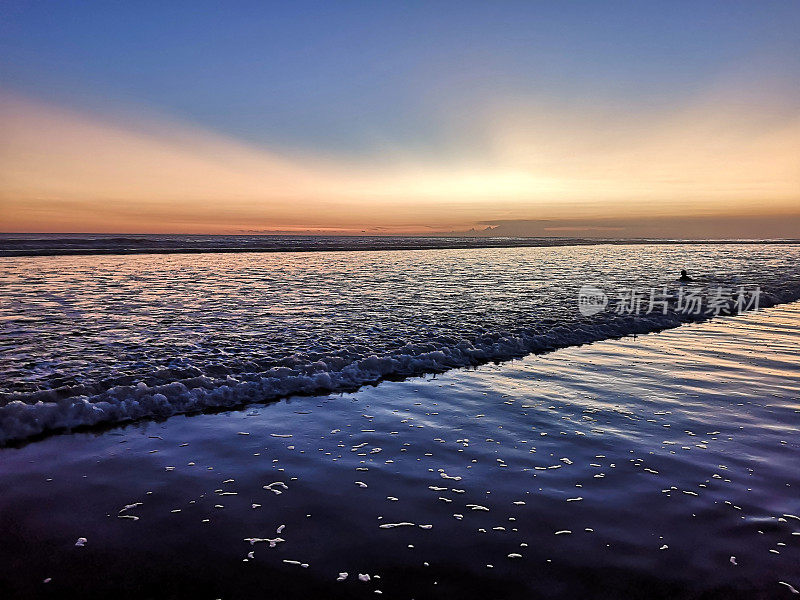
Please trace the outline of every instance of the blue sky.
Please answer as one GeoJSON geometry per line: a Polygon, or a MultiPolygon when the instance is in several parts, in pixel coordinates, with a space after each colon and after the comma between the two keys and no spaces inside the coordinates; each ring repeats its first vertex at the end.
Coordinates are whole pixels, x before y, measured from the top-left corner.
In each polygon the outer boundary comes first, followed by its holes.
{"type": "Polygon", "coordinates": [[[800,3],[796,2],[285,2],[25,2],[10,0],[0,8],[0,75],[6,87],[85,107],[113,103],[143,106],[251,141],[336,152],[367,152],[385,139],[423,151],[447,143],[442,131],[453,123],[468,122],[473,111],[498,98],[530,98],[554,104],[598,103],[632,111],[643,111],[689,100],[716,78],[743,74],[771,85],[780,80],[796,102],[800,96],[800,3]]]}

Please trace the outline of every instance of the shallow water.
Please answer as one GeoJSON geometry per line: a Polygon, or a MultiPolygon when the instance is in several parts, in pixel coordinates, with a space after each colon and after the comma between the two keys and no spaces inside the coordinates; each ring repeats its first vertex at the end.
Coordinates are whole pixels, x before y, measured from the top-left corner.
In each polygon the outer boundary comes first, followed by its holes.
{"type": "Polygon", "coordinates": [[[355,393],[301,398],[241,410],[134,424],[100,433],[74,433],[0,451],[0,510],[4,543],[0,547],[0,595],[4,597],[343,598],[429,598],[793,598],[789,585],[800,590],[800,434],[800,303],[663,331],[564,349],[511,362],[367,387],[355,393]],[[274,546],[251,538],[282,538],[274,546]]]}
{"type": "Polygon", "coordinates": [[[289,394],[350,390],[385,378],[436,372],[612,337],[676,326],[690,318],[673,310],[642,316],[606,312],[583,318],[577,309],[578,290],[584,283],[599,283],[611,294],[625,286],[645,289],[668,284],[674,292],[676,272],[687,267],[703,286],[761,286],[763,306],[800,299],[800,245],[698,244],[400,251],[25,257],[0,258],[0,352],[0,444],[68,427],[116,422],[276,399],[289,394]]]}

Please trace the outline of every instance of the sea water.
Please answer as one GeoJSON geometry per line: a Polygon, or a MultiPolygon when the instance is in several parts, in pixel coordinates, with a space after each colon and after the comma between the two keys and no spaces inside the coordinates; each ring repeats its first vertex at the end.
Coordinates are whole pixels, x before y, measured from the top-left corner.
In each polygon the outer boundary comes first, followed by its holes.
{"type": "Polygon", "coordinates": [[[0,343],[4,357],[0,369],[0,443],[7,443],[58,430],[264,402],[294,394],[319,394],[353,389],[385,379],[445,371],[603,339],[662,329],[713,316],[713,312],[686,313],[674,303],[683,285],[675,280],[681,268],[689,269],[706,301],[717,289],[757,291],[759,307],[800,299],[800,244],[702,244],[613,244],[541,247],[348,251],[22,256],[0,258],[0,343]],[[579,289],[588,284],[602,288],[610,298],[609,306],[595,314],[583,315],[578,304],[579,289]],[[641,289],[644,299],[637,311],[614,308],[614,295],[641,289]],[[648,311],[647,290],[666,290],[672,302],[648,311]]]}

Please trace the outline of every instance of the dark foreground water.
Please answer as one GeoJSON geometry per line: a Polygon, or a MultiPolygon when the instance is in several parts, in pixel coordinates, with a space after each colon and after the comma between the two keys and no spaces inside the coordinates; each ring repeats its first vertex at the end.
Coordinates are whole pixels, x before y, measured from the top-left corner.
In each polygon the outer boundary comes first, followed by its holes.
{"type": "Polygon", "coordinates": [[[656,333],[561,350],[512,362],[368,387],[354,393],[301,398],[235,411],[132,424],[100,432],[61,434],[17,448],[0,449],[0,597],[5,598],[554,598],[793,598],[800,587],[800,374],[797,351],[800,340],[800,305],[793,304],[656,333]]]}

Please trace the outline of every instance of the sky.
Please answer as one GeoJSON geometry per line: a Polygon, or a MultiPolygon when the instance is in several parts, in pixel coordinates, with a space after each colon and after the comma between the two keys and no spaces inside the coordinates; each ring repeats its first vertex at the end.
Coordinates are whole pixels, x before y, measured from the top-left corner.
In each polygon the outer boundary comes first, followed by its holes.
{"type": "Polygon", "coordinates": [[[795,237],[800,220],[800,2],[577,2],[204,2],[91,2],[6,0],[0,4],[0,232],[223,233],[284,232],[369,233],[433,233],[489,229],[493,234],[662,236],[795,237]]]}

